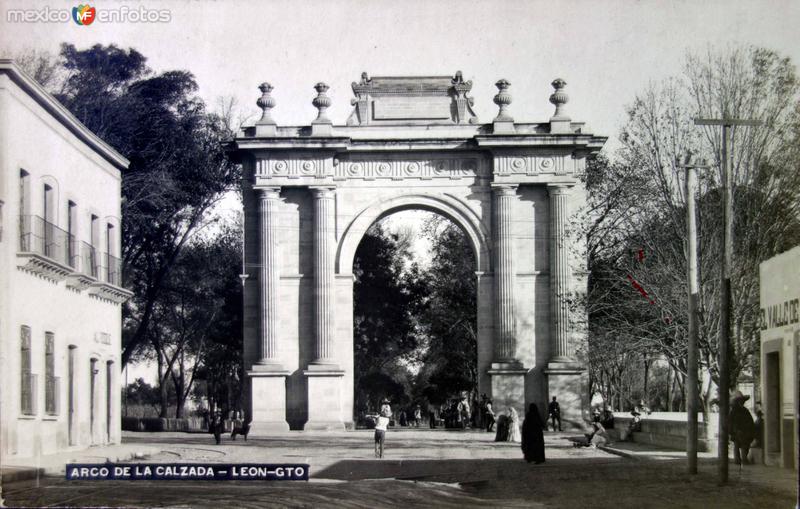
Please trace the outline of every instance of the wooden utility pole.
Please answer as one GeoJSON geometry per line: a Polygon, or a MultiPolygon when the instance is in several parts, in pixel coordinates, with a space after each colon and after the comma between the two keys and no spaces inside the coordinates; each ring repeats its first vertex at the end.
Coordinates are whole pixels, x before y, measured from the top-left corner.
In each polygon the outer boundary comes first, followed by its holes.
{"type": "Polygon", "coordinates": [[[729,160],[728,144],[732,126],[760,126],[760,121],[755,120],[728,118],[726,114],[722,119],[695,118],[694,125],[705,125],[722,126],[721,176],[724,204],[723,208],[724,224],[724,234],[723,238],[724,254],[720,293],[720,312],[718,353],[719,375],[719,420],[718,443],[718,467],[719,485],[725,485],[728,480],[728,445],[729,435],[728,422],[730,391],[730,365],[729,361],[732,299],[731,290],[731,281],[733,246],[733,172],[729,160]]]}
{"type": "Polygon", "coordinates": [[[697,224],[695,208],[695,198],[697,177],[696,170],[710,168],[705,159],[698,164],[693,163],[691,155],[687,155],[683,162],[678,161],[677,166],[685,169],[685,189],[687,228],[687,266],[688,288],[688,338],[687,361],[686,397],[687,415],[687,469],[689,474],[697,474],[698,430],[698,425],[697,421],[699,396],[698,383],[698,297],[699,290],[697,248],[697,224]]]}

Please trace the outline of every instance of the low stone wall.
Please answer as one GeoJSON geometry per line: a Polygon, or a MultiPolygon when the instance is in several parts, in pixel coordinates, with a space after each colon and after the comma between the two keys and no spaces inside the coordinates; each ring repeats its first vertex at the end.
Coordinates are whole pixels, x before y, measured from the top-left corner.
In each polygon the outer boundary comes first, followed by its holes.
{"type": "MultiPolygon", "coordinates": [[[[122,429],[126,431],[146,431],[153,432],[172,431],[195,432],[204,432],[208,431],[204,424],[203,419],[199,418],[183,418],[179,419],[173,418],[154,418],[122,417],[122,429]]],[[[226,428],[229,432],[232,427],[230,421],[226,421],[226,428]]]]}
{"type": "MultiPolygon", "coordinates": [[[[687,430],[687,418],[685,413],[679,412],[656,412],[648,415],[643,415],[641,421],[641,431],[634,432],[628,439],[635,442],[682,450],[686,450],[687,430]]],[[[711,436],[706,436],[706,428],[703,423],[702,415],[698,415],[698,451],[716,453],[717,447],[718,414],[710,414],[710,422],[711,436]]],[[[615,418],[614,435],[618,438],[623,431],[628,427],[633,418],[629,413],[618,412],[614,414],[615,418]]]]}

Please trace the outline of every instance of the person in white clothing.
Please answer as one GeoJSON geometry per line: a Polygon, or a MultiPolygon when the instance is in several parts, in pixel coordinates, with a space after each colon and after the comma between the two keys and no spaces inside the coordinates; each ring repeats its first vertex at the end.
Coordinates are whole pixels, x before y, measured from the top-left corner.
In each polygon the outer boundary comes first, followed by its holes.
{"type": "Polygon", "coordinates": [[[376,422],[374,439],[375,455],[378,459],[383,457],[383,455],[385,436],[389,422],[388,412],[382,411],[376,422]]]}

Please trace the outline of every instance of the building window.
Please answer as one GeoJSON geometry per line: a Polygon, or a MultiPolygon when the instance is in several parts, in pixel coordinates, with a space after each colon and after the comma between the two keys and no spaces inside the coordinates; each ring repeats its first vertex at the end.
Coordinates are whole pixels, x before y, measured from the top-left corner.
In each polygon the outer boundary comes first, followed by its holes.
{"type": "Polygon", "coordinates": [[[96,410],[95,408],[97,399],[96,394],[97,376],[99,372],[98,363],[98,359],[92,358],[90,361],[90,400],[89,404],[90,408],[90,425],[89,427],[91,439],[91,444],[95,443],[95,430],[96,410]]]}
{"type": "Polygon", "coordinates": [[[106,262],[107,276],[106,281],[111,284],[118,286],[122,285],[119,280],[120,268],[120,261],[115,255],[115,246],[116,242],[114,226],[109,223],[106,227],[106,262]]]}
{"type": "Polygon", "coordinates": [[[54,219],[55,215],[54,204],[54,192],[51,186],[44,184],[43,207],[43,219],[44,255],[51,258],[58,259],[59,243],[58,234],[54,219]]]}
{"type": "Polygon", "coordinates": [[[55,375],[54,361],[55,357],[54,336],[53,332],[45,332],[45,339],[45,409],[48,415],[54,415],[58,414],[59,379],[55,375]]]}
{"type": "Polygon", "coordinates": [[[68,201],[67,218],[67,247],[68,251],[67,256],[68,264],[73,268],[77,267],[78,253],[77,226],[77,205],[72,201],[68,201]]]}
{"type": "Polygon", "coordinates": [[[19,230],[20,238],[20,251],[25,252],[31,251],[32,241],[32,220],[30,214],[30,193],[29,189],[30,175],[24,170],[20,170],[19,185],[19,218],[20,226],[19,230]]]}
{"type": "Polygon", "coordinates": [[[27,326],[21,326],[20,357],[21,379],[21,413],[24,415],[36,415],[36,376],[31,373],[31,329],[27,326]]]}
{"type": "Polygon", "coordinates": [[[99,218],[95,215],[90,215],[90,238],[89,255],[91,259],[89,262],[91,266],[91,276],[97,278],[99,277],[99,269],[100,261],[97,252],[99,245],[99,218]]]}
{"type": "Polygon", "coordinates": [[[20,203],[19,211],[20,215],[30,215],[30,192],[29,187],[30,177],[28,172],[21,169],[20,172],[20,197],[19,195],[20,203]]]}

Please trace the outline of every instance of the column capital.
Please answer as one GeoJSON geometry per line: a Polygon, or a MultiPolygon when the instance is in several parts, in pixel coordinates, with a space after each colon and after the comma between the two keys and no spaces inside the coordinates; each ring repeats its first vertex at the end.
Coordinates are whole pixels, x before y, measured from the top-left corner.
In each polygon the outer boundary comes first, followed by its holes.
{"type": "Polygon", "coordinates": [[[309,190],[313,193],[311,194],[316,198],[322,199],[329,198],[333,198],[335,194],[336,188],[335,186],[309,186],[309,190]]]}
{"type": "Polygon", "coordinates": [[[257,191],[259,198],[263,200],[270,199],[280,199],[281,187],[255,187],[254,189],[257,191]]]}
{"type": "Polygon", "coordinates": [[[574,186],[574,184],[560,183],[548,183],[547,185],[548,195],[560,195],[569,194],[571,190],[574,186]]]}
{"type": "Polygon", "coordinates": [[[518,196],[517,194],[518,184],[493,183],[489,185],[496,196],[518,196]]]}

